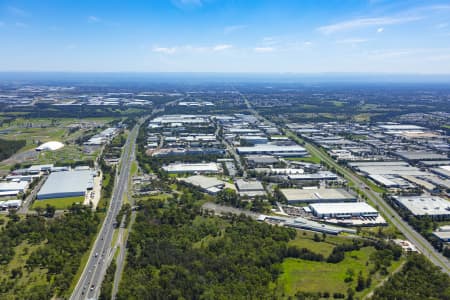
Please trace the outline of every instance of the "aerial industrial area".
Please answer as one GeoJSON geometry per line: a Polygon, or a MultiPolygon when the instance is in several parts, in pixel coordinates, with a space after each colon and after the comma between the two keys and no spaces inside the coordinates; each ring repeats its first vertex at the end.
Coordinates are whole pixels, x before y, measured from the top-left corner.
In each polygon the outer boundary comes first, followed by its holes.
{"type": "MultiPolygon", "coordinates": [[[[0,291],[5,299],[26,299],[37,293],[40,298],[97,299],[159,298],[147,290],[156,283],[141,287],[134,282],[143,282],[139,271],[149,266],[156,272],[170,272],[164,266],[190,268],[194,277],[204,274],[182,258],[183,253],[201,265],[210,254],[207,269],[218,267],[221,255],[255,255],[268,260],[269,247],[280,248],[272,259],[279,269],[273,280],[260,282],[248,298],[271,293],[277,298],[319,299],[326,298],[376,298],[392,274],[405,272],[408,263],[422,258],[427,266],[435,266],[441,277],[450,273],[450,173],[449,112],[438,109],[443,102],[448,107],[450,92],[428,105],[426,112],[407,101],[401,105],[409,109],[404,115],[395,103],[379,101],[384,90],[363,91],[366,100],[362,102],[350,92],[325,87],[317,101],[317,88],[286,89],[282,85],[268,97],[264,86],[238,90],[226,86],[184,87],[174,84],[166,89],[156,89],[98,92],[91,86],[40,86],[8,84],[2,87],[0,97],[2,105],[0,136],[2,151],[0,190],[1,245],[11,254],[2,254],[2,281],[9,285],[0,291]],[[247,247],[253,238],[256,249],[219,250],[232,246],[247,247]],[[64,257],[72,269],[58,268],[57,260],[64,257]],[[55,242],[59,230],[73,242],[55,242]],[[6,242],[14,230],[22,231],[14,242],[6,242]],[[286,106],[297,93],[301,95],[295,105],[286,106]],[[383,115],[381,111],[399,111],[396,115],[383,115]],[[48,289],[36,292],[36,286],[49,285],[48,289]],[[318,112],[311,104],[322,100],[318,112]],[[330,275],[326,280],[319,275],[324,271],[330,275]],[[47,261],[38,260],[49,252],[47,261]],[[269,243],[277,235],[276,246],[269,243]],[[198,250],[205,258],[195,258],[198,250]]],[[[417,96],[428,87],[404,91],[417,96]]],[[[171,282],[166,289],[178,289],[180,283],[171,282]]],[[[223,284],[211,278],[216,291],[223,284]]],[[[261,275],[271,271],[259,265],[261,275]]],[[[194,279],[183,278],[184,284],[194,279]]]]}

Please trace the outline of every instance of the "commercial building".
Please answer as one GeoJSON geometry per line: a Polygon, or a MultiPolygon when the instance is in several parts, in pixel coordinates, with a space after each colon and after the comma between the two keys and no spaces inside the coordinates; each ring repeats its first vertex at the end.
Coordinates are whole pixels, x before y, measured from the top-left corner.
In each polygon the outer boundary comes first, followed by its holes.
{"type": "Polygon", "coordinates": [[[263,185],[259,181],[253,180],[247,180],[239,179],[234,182],[238,191],[239,195],[251,197],[262,196],[266,195],[263,185]]]}
{"type": "Polygon", "coordinates": [[[0,192],[9,192],[17,194],[17,193],[22,192],[23,192],[28,188],[29,182],[25,181],[21,181],[17,182],[13,181],[10,181],[6,182],[0,182],[0,192]]]}
{"type": "Polygon", "coordinates": [[[277,156],[304,156],[308,154],[305,148],[297,145],[287,145],[265,144],[259,144],[252,147],[237,147],[237,152],[242,155],[255,154],[269,154],[277,156]]]}
{"type": "Polygon", "coordinates": [[[171,173],[198,173],[196,174],[205,173],[219,173],[219,167],[217,163],[174,163],[162,167],[166,172],[171,173]]]}
{"type": "Polygon", "coordinates": [[[437,160],[446,160],[449,158],[445,155],[428,151],[400,151],[395,153],[398,156],[406,160],[411,161],[421,161],[432,160],[430,161],[437,160]]]}
{"type": "Polygon", "coordinates": [[[438,230],[433,232],[434,235],[439,238],[442,242],[446,242],[449,243],[450,241],[450,225],[446,225],[438,228],[438,230]]]}
{"type": "Polygon", "coordinates": [[[338,227],[320,223],[300,217],[293,218],[289,217],[278,216],[268,215],[261,215],[258,217],[258,221],[264,221],[269,223],[282,224],[285,226],[294,228],[301,229],[330,234],[336,235],[343,232],[352,234],[356,234],[356,230],[342,227],[338,227]]]}
{"type": "Polygon", "coordinates": [[[87,190],[93,189],[93,181],[94,173],[90,170],[80,170],[78,171],[66,171],[51,173],[48,177],[46,181],[37,195],[37,200],[56,198],[75,197],[80,196],[84,196],[87,190]]]}
{"type": "Polygon", "coordinates": [[[16,209],[20,208],[22,204],[22,200],[19,200],[18,199],[14,200],[0,201],[0,210],[16,209]]]}
{"type": "Polygon", "coordinates": [[[226,182],[216,179],[216,178],[199,175],[194,175],[196,176],[192,176],[185,178],[181,178],[178,180],[191,184],[200,188],[207,193],[212,194],[216,194],[222,190],[226,185],[226,182]]]}
{"type": "Polygon", "coordinates": [[[378,211],[366,203],[364,202],[358,202],[354,203],[320,203],[310,204],[309,206],[313,214],[318,217],[323,218],[344,218],[364,217],[375,218],[379,215],[378,211]]]}
{"type": "Polygon", "coordinates": [[[292,180],[301,181],[310,181],[331,180],[335,180],[339,179],[337,175],[329,171],[320,171],[316,173],[306,174],[296,174],[290,175],[289,174],[288,179],[292,180]]]}
{"type": "Polygon", "coordinates": [[[431,196],[424,195],[420,196],[393,196],[393,199],[402,207],[406,209],[411,212],[415,216],[429,216],[434,218],[438,217],[442,217],[446,218],[450,217],[450,201],[437,196],[431,196]]]}
{"type": "Polygon", "coordinates": [[[350,193],[344,189],[329,189],[321,188],[319,189],[282,189],[280,190],[283,195],[287,200],[289,204],[314,203],[321,203],[328,202],[326,203],[335,202],[356,202],[357,200],[356,196],[350,193]]]}
{"type": "Polygon", "coordinates": [[[248,144],[254,145],[259,144],[265,144],[268,142],[268,138],[264,136],[250,135],[241,135],[240,138],[241,143],[244,142],[248,144]]]}

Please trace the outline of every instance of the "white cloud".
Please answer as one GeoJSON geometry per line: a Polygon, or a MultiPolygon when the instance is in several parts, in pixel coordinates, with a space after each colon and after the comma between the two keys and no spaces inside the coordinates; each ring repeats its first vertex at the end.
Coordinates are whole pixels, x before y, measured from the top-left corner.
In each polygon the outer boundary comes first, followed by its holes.
{"type": "Polygon", "coordinates": [[[210,46],[204,47],[206,46],[199,46],[185,45],[169,47],[153,47],[152,50],[154,52],[163,54],[170,55],[177,53],[205,53],[210,52],[208,53],[225,51],[232,48],[233,46],[229,44],[217,44],[219,45],[210,46]]]}
{"type": "Polygon", "coordinates": [[[380,33],[384,32],[384,28],[382,27],[381,27],[377,29],[377,33],[380,33]]]}
{"type": "Polygon", "coordinates": [[[275,49],[272,47],[255,47],[253,50],[258,53],[269,53],[274,51],[275,49]]]}
{"type": "Polygon", "coordinates": [[[422,19],[419,17],[382,17],[378,18],[362,18],[345,21],[329,25],[318,27],[317,30],[324,34],[331,34],[342,31],[357,29],[372,26],[388,25],[399,24],[416,21],[422,19]]]}
{"type": "Polygon", "coordinates": [[[341,44],[356,44],[363,43],[368,41],[368,39],[356,38],[349,38],[347,39],[337,40],[336,43],[341,44]]]}
{"type": "Polygon", "coordinates": [[[99,17],[93,16],[89,16],[88,18],[88,22],[91,23],[97,23],[101,22],[101,19],[99,17]]]}
{"type": "Polygon", "coordinates": [[[233,46],[229,44],[220,44],[222,45],[217,45],[213,47],[212,48],[213,51],[223,51],[229,49],[231,49],[233,46]]]}
{"type": "Polygon", "coordinates": [[[236,31],[238,31],[242,29],[244,29],[248,26],[244,25],[232,25],[230,26],[226,26],[224,29],[224,34],[230,34],[236,31]]]}
{"type": "Polygon", "coordinates": [[[305,46],[311,46],[313,43],[309,41],[307,41],[302,44],[305,46]]]}
{"type": "Polygon", "coordinates": [[[449,24],[447,23],[439,23],[441,24],[437,24],[436,27],[438,29],[442,29],[447,28],[449,24]]]}
{"type": "Polygon", "coordinates": [[[177,50],[177,48],[175,47],[155,47],[151,50],[154,52],[165,54],[174,54],[177,50]]]}

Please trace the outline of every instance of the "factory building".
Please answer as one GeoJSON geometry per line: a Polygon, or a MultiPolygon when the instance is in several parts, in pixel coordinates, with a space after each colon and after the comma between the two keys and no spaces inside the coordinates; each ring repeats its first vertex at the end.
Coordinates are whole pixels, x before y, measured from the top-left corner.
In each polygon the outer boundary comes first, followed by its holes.
{"type": "Polygon", "coordinates": [[[10,181],[6,182],[0,182],[0,192],[8,193],[7,192],[18,194],[20,192],[25,192],[28,187],[29,183],[30,182],[25,181],[21,181],[17,182],[13,181],[10,181]]]}
{"type": "Polygon", "coordinates": [[[338,179],[337,175],[329,171],[318,171],[320,172],[309,174],[296,174],[288,175],[289,180],[303,181],[332,180],[336,180],[338,179]]]}
{"type": "Polygon", "coordinates": [[[198,187],[208,194],[210,194],[214,195],[224,189],[227,184],[226,182],[216,179],[216,178],[199,175],[194,175],[196,176],[192,176],[185,178],[180,178],[179,180],[193,185],[198,187]]]}
{"type": "Polygon", "coordinates": [[[313,203],[346,202],[356,202],[357,200],[356,196],[350,193],[344,189],[327,189],[322,188],[318,189],[282,189],[280,190],[284,197],[285,197],[289,204],[313,203]]]}
{"type": "Polygon", "coordinates": [[[406,209],[410,212],[415,216],[429,216],[433,218],[450,218],[450,201],[437,196],[421,195],[423,196],[393,196],[393,199],[402,207],[406,209]]]}
{"type": "Polygon", "coordinates": [[[162,169],[169,173],[194,173],[198,174],[203,173],[219,173],[219,167],[217,163],[174,163],[162,167],[162,169]]]}
{"type": "Polygon", "coordinates": [[[46,181],[37,195],[38,200],[46,199],[59,198],[71,197],[84,196],[87,190],[93,189],[93,181],[94,173],[90,170],[78,170],[76,171],[66,171],[51,173],[48,177],[46,181]]]}
{"type": "Polygon", "coordinates": [[[238,192],[240,196],[246,196],[251,197],[262,196],[266,195],[266,193],[262,184],[260,181],[252,180],[247,180],[239,179],[235,181],[235,182],[238,192]]]}
{"type": "Polygon", "coordinates": [[[288,157],[289,156],[306,156],[308,153],[305,148],[297,145],[286,145],[264,144],[258,144],[252,147],[236,147],[237,151],[240,155],[259,154],[267,154],[271,155],[288,157]]]}
{"type": "Polygon", "coordinates": [[[373,218],[377,218],[379,214],[378,211],[366,203],[364,202],[358,202],[354,203],[320,203],[310,204],[309,207],[314,215],[321,218],[344,218],[342,219],[358,217],[373,218]]]}

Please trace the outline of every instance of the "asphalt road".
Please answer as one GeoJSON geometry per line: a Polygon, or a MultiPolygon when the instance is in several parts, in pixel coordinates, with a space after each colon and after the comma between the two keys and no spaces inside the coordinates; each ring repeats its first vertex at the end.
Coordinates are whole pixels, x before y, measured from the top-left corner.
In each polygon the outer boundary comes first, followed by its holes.
{"type": "MultiPolygon", "coordinates": [[[[432,263],[441,268],[442,271],[450,275],[450,261],[440,253],[422,236],[416,231],[405,221],[401,218],[393,208],[382,199],[381,195],[373,190],[362,181],[356,174],[349,170],[344,168],[336,163],[333,159],[323,153],[313,145],[309,143],[306,143],[307,150],[329,164],[342,172],[346,178],[351,180],[358,186],[362,187],[362,191],[372,203],[376,205],[379,211],[412,243],[416,246],[418,250],[422,252],[432,263]]],[[[247,98],[243,94],[239,92],[250,112],[252,112],[256,117],[269,123],[272,123],[263,117],[253,108],[247,98]]]]}
{"type": "Polygon", "coordinates": [[[100,293],[100,289],[106,270],[114,256],[114,252],[111,244],[114,231],[114,224],[116,221],[116,217],[121,208],[123,200],[123,195],[127,192],[131,165],[135,156],[135,147],[136,139],[140,125],[138,124],[131,131],[124,146],[121,159],[120,170],[117,175],[111,199],[104,222],[93,246],[87,263],[83,272],[74,290],[70,299],[76,300],[83,299],[97,299],[100,293]]]}
{"type": "Polygon", "coordinates": [[[29,210],[29,206],[30,206],[33,200],[36,196],[38,192],[41,188],[42,186],[45,182],[48,176],[47,175],[43,175],[42,177],[38,179],[39,181],[32,191],[26,198],[23,202],[21,207],[19,208],[18,213],[21,214],[27,214],[29,210]]]}

